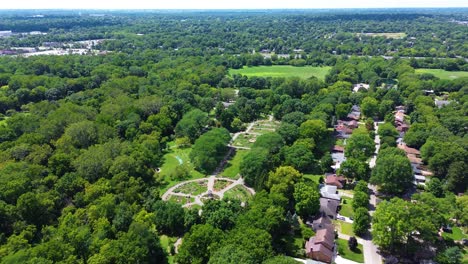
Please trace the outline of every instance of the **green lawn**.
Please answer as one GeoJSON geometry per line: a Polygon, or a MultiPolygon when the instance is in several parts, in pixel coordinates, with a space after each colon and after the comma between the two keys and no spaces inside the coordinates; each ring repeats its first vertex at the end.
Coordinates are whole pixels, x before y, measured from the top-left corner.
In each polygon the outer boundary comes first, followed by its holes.
{"type": "Polygon", "coordinates": [[[249,134],[240,134],[233,143],[233,146],[242,147],[246,147],[251,148],[253,145],[257,137],[257,135],[249,134]],[[253,140],[252,141],[252,142],[249,141],[253,140]]]}
{"type": "Polygon", "coordinates": [[[455,79],[464,77],[468,77],[468,71],[448,71],[440,69],[416,69],[416,73],[419,74],[427,73],[432,74],[437,77],[441,79],[455,79]]]}
{"type": "Polygon", "coordinates": [[[336,220],[333,220],[333,222],[336,228],[340,233],[351,236],[355,236],[354,232],[353,231],[352,224],[350,223],[345,222],[336,220]]]}
{"type": "Polygon", "coordinates": [[[242,161],[243,157],[247,155],[249,151],[247,150],[242,150],[238,149],[236,152],[235,156],[230,160],[228,162],[223,172],[220,174],[221,176],[233,179],[237,179],[239,178],[239,174],[240,162],[242,161]]]}
{"type": "Polygon", "coordinates": [[[354,214],[351,203],[352,203],[352,199],[347,197],[342,197],[341,209],[339,212],[339,214],[347,217],[353,217],[354,215],[354,214]]]}
{"type": "Polygon", "coordinates": [[[225,193],[224,194],[224,198],[234,198],[244,202],[248,200],[251,196],[251,193],[247,191],[247,190],[244,186],[240,185],[238,185],[236,186],[225,193]]]}
{"type": "Polygon", "coordinates": [[[468,238],[468,237],[465,233],[464,235],[463,232],[459,227],[452,227],[452,233],[444,232],[443,231],[442,236],[446,239],[451,239],[455,241],[458,241],[463,239],[464,238],[468,238]]]}
{"type": "Polygon", "coordinates": [[[174,244],[177,240],[177,238],[173,237],[169,237],[165,235],[161,235],[160,238],[161,245],[164,250],[166,250],[168,258],[168,263],[172,264],[173,262],[174,264],[174,256],[170,255],[170,246],[174,244]]]}
{"type": "Polygon", "coordinates": [[[304,174],[303,177],[306,181],[309,180],[317,183],[318,185],[319,183],[320,178],[325,177],[322,175],[316,175],[308,174],[304,174]]]}
{"type": "Polygon", "coordinates": [[[339,254],[342,257],[356,262],[363,263],[364,263],[363,247],[362,244],[358,244],[356,251],[352,251],[350,250],[348,245],[348,241],[344,239],[337,239],[336,241],[339,254]]]}
{"type": "Polygon", "coordinates": [[[230,69],[230,75],[236,74],[240,74],[248,76],[269,77],[299,77],[305,79],[314,76],[321,80],[324,80],[326,75],[330,71],[331,67],[313,67],[311,66],[297,67],[286,65],[279,65],[277,66],[263,66],[249,67],[245,67],[241,69],[230,69]]]}
{"type": "Polygon", "coordinates": [[[167,143],[170,147],[168,152],[163,157],[164,162],[161,168],[161,174],[164,178],[164,180],[167,184],[162,191],[162,193],[179,182],[181,182],[170,178],[170,175],[176,168],[182,164],[186,165],[190,170],[190,177],[184,180],[196,179],[205,177],[205,175],[195,170],[193,166],[190,161],[189,155],[191,151],[191,148],[180,149],[174,146],[174,142],[167,143]]]}

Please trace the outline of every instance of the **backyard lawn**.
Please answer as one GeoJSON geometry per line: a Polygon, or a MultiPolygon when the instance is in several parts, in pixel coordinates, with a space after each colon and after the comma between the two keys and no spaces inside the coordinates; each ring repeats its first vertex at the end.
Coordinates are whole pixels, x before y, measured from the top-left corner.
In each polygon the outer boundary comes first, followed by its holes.
{"type": "Polygon", "coordinates": [[[342,197],[341,209],[339,212],[339,214],[347,217],[353,217],[354,215],[354,214],[351,203],[352,203],[352,199],[347,197],[342,197]]]}
{"type": "Polygon", "coordinates": [[[308,174],[304,174],[303,177],[306,181],[312,181],[318,184],[319,184],[320,179],[323,178],[323,175],[316,175],[308,174]]]}
{"type": "Polygon", "coordinates": [[[354,232],[353,231],[352,225],[353,224],[342,221],[333,220],[333,222],[336,228],[340,233],[351,236],[355,236],[354,232]]]}
{"type": "Polygon", "coordinates": [[[220,174],[221,176],[233,179],[238,179],[239,177],[239,173],[240,163],[245,155],[247,155],[249,151],[245,150],[237,149],[235,156],[230,160],[228,162],[223,172],[220,174]]]}
{"type": "Polygon", "coordinates": [[[230,69],[230,75],[237,74],[245,75],[249,77],[253,76],[264,77],[299,77],[305,79],[309,78],[314,76],[321,80],[324,80],[326,75],[330,71],[331,67],[313,67],[311,66],[297,67],[286,65],[278,65],[276,66],[263,66],[249,67],[245,67],[241,69],[230,69]]]}
{"type": "Polygon", "coordinates": [[[336,241],[339,255],[344,258],[357,262],[362,263],[364,263],[363,247],[362,244],[358,244],[356,251],[352,251],[349,249],[348,242],[347,240],[338,238],[336,241]]]}
{"type": "Polygon", "coordinates": [[[468,77],[468,71],[448,71],[440,69],[415,69],[416,73],[419,74],[427,73],[432,74],[436,77],[440,78],[441,79],[455,79],[464,77],[468,77]]]}

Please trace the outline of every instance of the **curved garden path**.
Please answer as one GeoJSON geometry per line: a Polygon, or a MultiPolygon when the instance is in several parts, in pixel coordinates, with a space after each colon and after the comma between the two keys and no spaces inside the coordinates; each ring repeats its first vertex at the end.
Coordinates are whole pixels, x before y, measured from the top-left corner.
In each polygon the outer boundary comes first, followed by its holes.
{"type": "Polygon", "coordinates": [[[168,200],[172,196],[178,196],[190,198],[194,198],[194,202],[188,203],[183,205],[183,207],[189,207],[193,205],[203,205],[202,197],[210,195],[217,196],[221,199],[223,198],[225,193],[230,190],[239,185],[245,188],[250,194],[254,195],[255,191],[251,188],[247,187],[244,183],[243,177],[238,179],[239,180],[235,180],[227,178],[219,178],[214,175],[210,176],[211,177],[192,180],[187,181],[179,183],[172,187],[167,190],[162,196],[162,200],[168,200]],[[194,182],[204,182],[206,181],[208,182],[206,191],[198,195],[192,196],[194,195],[178,192],[173,192],[184,185],[194,182]],[[215,181],[218,180],[231,182],[221,190],[214,190],[215,181]]]}

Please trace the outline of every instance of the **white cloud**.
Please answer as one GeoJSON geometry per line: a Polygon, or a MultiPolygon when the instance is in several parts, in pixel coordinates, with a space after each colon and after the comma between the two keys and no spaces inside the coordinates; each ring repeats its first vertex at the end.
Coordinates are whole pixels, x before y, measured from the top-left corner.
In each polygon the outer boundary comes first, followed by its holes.
{"type": "Polygon", "coordinates": [[[93,0],[68,1],[60,0],[45,0],[41,1],[35,0],[16,0],[12,1],[5,1],[0,7],[3,9],[103,9],[267,9],[290,8],[363,8],[400,7],[468,7],[468,0],[331,0],[327,1],[307,0],[270,0],[266,1],[238,0],[131,0],[103,0],[99,1],[93,0]]]}

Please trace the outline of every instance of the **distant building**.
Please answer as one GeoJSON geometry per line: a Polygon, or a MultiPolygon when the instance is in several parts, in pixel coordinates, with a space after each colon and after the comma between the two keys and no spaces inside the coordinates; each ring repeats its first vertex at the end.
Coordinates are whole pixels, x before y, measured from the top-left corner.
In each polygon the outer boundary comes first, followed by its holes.
{"type": "Polygon", "coordinates": [[[9,31],[0,31],[0,37],[8,37],[12,35],[13,34],[11,30],[7,30],[9,31]]]}

